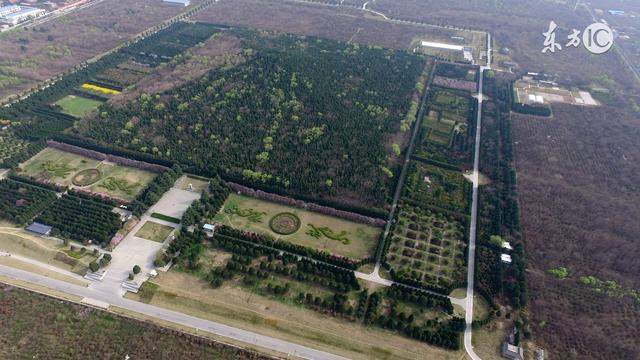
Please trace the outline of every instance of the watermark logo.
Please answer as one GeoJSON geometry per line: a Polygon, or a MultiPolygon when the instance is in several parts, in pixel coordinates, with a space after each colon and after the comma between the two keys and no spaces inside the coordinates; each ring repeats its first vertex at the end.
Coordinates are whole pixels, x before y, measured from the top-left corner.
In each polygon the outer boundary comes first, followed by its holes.
{"type": "MultiPolygon", "coordinates": [[[[590,25],[582,32],[582,37],[580,31],[576,29],[572,29],[571,33],[567,35],[567,41],[564,45],[565,48],[570,47],[579,47],[581,43],[588,51],[594,54],[601,54],[605,53],[613,46],[614,38],[613,30],[606,24],[597,22],[590,25]]],[[[542,53],[554,53],[563,49],[563,45],[556,40],[556,34],[558,27],[554,21],[550,21],[548,30],[542,33],[544,38],[542,53]]]]}

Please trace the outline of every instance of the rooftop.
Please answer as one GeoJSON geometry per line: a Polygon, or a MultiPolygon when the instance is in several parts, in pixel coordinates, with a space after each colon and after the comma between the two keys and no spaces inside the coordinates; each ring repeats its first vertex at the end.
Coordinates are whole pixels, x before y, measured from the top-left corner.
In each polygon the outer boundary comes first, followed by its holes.
{"type": "Polygon", "coordinates": [[[52,227],[47,225],[36,222],[34,222],[26,228],[26,230],[35,233],[43,235],[49,235],[52,230],[52,227]]]}

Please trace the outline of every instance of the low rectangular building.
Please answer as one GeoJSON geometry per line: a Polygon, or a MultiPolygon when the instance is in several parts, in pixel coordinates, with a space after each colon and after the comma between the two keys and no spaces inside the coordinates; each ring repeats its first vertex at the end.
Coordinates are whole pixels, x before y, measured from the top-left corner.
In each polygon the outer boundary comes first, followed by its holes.
{"type": "Polygon", "coordinates": [[[26,230],[33,233],[40,235],[47,236],[49,236],[53,228],[50,226],[36,222],[34,222],[25,229],[26,230]]]}
{"type": "Polygon", "coordinates": [[[42,9],[30,7],[24,7],[20,6],[20,11],[13,12],[4,16],[0,17],[0,22],[14,26],[25,21],[37,18],[46,14],[46,11],[42,9]]]}
{"type": "Polygon", "coordinates": [[[163,0],[163,1],[168,3],[181,5],[185,7],[190,5],[190,0],[163,0]]]}

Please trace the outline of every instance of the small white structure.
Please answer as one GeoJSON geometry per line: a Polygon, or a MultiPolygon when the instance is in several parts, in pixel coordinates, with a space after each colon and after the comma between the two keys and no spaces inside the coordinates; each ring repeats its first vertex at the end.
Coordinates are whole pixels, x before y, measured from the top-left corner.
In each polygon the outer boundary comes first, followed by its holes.
{"type": "Polygon", "coordinates": [[[428,47],[446,50],[459,51],[463,51],[464,47],[460,45],[449,44],[443,43],[426,41],[422,41],[421,44],[424,47],[428,47]]]}
{"type": "Polygon", "coordinates": [[[544,99],[542,95],[528,94],[528,102],[531,104],[544,104],[544,99]]]}
{"type": "Polygon", "coordinates": [[[501,260],[503,263],[510,264],[512,263],[512,260],[511,255],[502,253],[504,254],[501,254],[501,260]]]}
{"type": "Polygon", "coordinates": [[[501,349],[501,353],[504,358],[514,360],[523,360],[524,358],[524,352],[522,348],[508,343],[504,342],[501,349]]]}
{"type": "Polygon", "coordinates": [[[501,247],[504,249],[511,251],[513,249],[509,242],[505,241],[503,241],[501,247]]]}
{"type": "Polygon", "coordinates": [[[214,233],[215,233],[216,225],[214,224],[204,224],[203,227],[203,229],[205,233],[208,237],[213,237],[214,233]]]}
{"type": "Polygon", "coordinates": [[[150,277],[153,278],[157,277],[158,274],[156,270],[154,269],[150,271],[149,274],[150,277]]]}
{"type": "Polygon", "coordinates": [[[461,53],[464,59],[465,60],[473,63],[474,59],[473,60],[472,49],[469,47],[459,45],[443,43],[427,41],[421,41],[421,46],[440,50],[444,50],[459,53],[461,53]]]}
{"type": "Polygon", "coordinates": [[[169,3],[173,4],[177,4],[180,5],[185,6],[185,7],[190,5],[190,0],[165,0],[163,1],[169,3]]]}

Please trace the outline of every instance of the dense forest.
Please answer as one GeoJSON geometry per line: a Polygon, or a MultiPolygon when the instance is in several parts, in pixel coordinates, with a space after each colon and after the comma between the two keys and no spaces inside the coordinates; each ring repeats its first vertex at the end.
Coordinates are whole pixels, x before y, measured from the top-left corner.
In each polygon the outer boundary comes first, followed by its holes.
{"type": "Polygon", "coordinates": [[[32,185],[15,181],[10,179],[0,180],[0,217],[18,224],[25,224],[45,208],[56,200],[56,195],[53,191],[32,185]]]}
{"type": "Polygon", "coordinates": [[[112,206],[83,197],[67,194],[53,203],[53,205],[47,208],[35,221],[52,226],[54,229],[53,234],[81,242],[91,242],[99,244],[107,244],[119,228],[121,224],[119,216],[112,211],[112,206]]]}
{"type": "Polygon", "coordinates": [[[425,66],[424,58],[402,51],[360,46],[322,39],[260,33],[247,30],[228,30],[242,39],[246,61],[238,66],[212,70],[207,76],[162,94],[144,95],[124,107],[103,107],[99,115],[82,123],[78,128],[79,135],[180,163],[204,175],[220,174],[227,179],[238,179],[244,183],[288,189],[292,192],[341,199],[350,202],[382,207],[387,201],[394,171],[390,161],[391,136],[407,130],[414,117],[409,112],[415,90],[423,87],[416,82],[425,66]]]}
{"type": "Polygon", "coordinates": [[[525,261],[523,245],[520,233],[520,214],[517,200],[516,175],[514,164],[509,114],[512,99],[511,84],[508,78],[491,76],[486,78],[485,90],[490,96],[492,101],[487,102],[483,116],[483,140],[481,146],[481,172],[491,180],[489,184],[482,187],[479,196],[478,255],[478,289],[488,298],[499,298],[518,308],[526,305],[525,261]],[[500,261],[500,253],[510,253],[513,264],[505,264],[500,261]],[[508,241],[513,248],[512,252],[502,248],[502,241],[508,241]]]}

